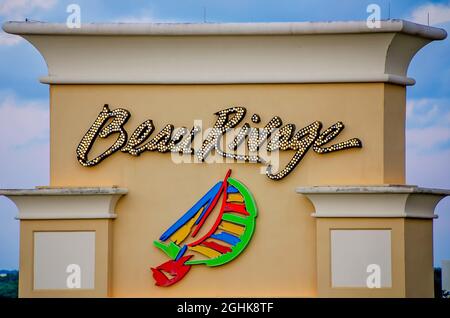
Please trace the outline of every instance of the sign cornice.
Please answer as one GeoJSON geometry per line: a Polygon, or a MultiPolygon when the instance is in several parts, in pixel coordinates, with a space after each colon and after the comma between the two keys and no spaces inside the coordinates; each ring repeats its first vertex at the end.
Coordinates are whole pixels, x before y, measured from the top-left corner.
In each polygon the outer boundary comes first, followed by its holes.
{"type": "Polygon", "coordinates": [[[41,77],[41,82],[49,84],[210,84],[275,83],[389,83],[399,85],[414,85],[414,79],[407,77],[408,66],[415,53],[431,41],[444,39],[447,35],[445,30],[401,20],[381,21],[381,28],[369,29],[364,21],[334,22],[254,23],[219,23],[193,24],[187,23],[165,24],[83,24],[80,29],[69,29],[63,24],[32,22],[7,22],[2,26],[6,32],[22,36],[38,49],[47,63],[49,75],[41,77]]]}

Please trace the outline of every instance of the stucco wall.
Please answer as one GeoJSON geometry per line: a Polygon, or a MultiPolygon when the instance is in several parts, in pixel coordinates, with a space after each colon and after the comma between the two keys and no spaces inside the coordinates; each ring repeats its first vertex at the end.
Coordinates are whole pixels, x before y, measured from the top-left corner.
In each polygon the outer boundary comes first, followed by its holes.
{"type": "MultiPolygon", "coordinates": [[[[295,187],[304,185],[404,183],[404,137],[405,87],[379,83],[362,84],[160,85],[52,85],[50,89],[51,101],[51,186],[102,186],[118,185],[129,189],[129,193],[119,201],[116,210],[119,217],[112,222],[112,296],[189,297],[202,296],[317,296],[316,275],[316,226],[311,203],[304,197],[295,193],[295,187]],[[170,155],[154,152],[135,157],[122,153],[116,153],[95,167],[85,168],[77,162],[75,150],[83,135],[95,119],[106,102],[113,109],[121,107],[131,111],[131,117],[125,127],[130,135],[138,125],[147,119],[152,119],[156,126],[155,134],[166,124],[191,127],[195,119],[202,119],[204,127],[212,125],[216,119],[215,112],[232,106],[247,107],[247,115],[243,122],[250,122],[250,116],[257,112],[263,121],[256,127],[261,127],[276,114],[286,123],[295,123],[298,130],[316,120],[321,121],[325,128],[340,120],[347,127],[332,143],[356,137],[363,142],[363,149],[353,149],[322,155],[310,151],[292,173],[281,181],[272,181],[260,172],[261,164],[173,164],[170,155]],[[155,287],[150,269],[169,259],[151,244],[155,240],[218,181],[222,180],[228,168],[233,169],[232,176],[242,182],[252,191],[259,209],[255,234],[247,249],[235,260],[223,266],[212,268],[196,265],[182,281],[169,288],[155,287]]],[[[110,145],[116,137],[112,136],[94,147],[94,152],[110,145]]],[[[282,153],[282,167],[290,160],[294,151],[282,153]]]]}

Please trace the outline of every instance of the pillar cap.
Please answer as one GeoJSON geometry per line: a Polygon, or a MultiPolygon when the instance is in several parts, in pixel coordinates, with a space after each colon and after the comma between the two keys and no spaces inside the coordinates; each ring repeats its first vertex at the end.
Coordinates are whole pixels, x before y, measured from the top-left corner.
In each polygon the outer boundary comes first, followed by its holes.
{"type": "Polygon", "coordinates": [[[398,32],[410,35],[418,36],[432,40],[443,40],[448,35],[444,29],[423,25],[401,19],[381,20],[379,28],[369,28],[366,21],[337,21],[315,22],[274,22],[240,23],[83,23],[80,28],[69,28],[63,23],[51,23],[36,21],[7,21],[2,25],[5,32],[14,34],[27,35],[37,34],[42,35],[153,35],[171,36],[208,35],[294,35],[317,34],[341,34],[398,32]]]}
{"type": "Polygon", "coordinates": [[[389,83],[401,85],[414,85],[415,80],[407,76],[408,66],[415,53],[431,41],[446,39],[446,30],[402,20],[380,20],[380,27],[370,28],[365,21],[254,23],[97,23],[81,24],[81,28],[68,28],[66,24],[38,22],[7,22],[2,25],[5,32],[22,36],[32,44],[42,55],[48,67],[48,75],[41,78],[41,82],[51,84],[189,84],[296,83],[389,83]]]}
{"type": "Polygon", "coordinates": [[[118,217],[115,213],[115,206],[120,197],[128,192],[126,188],[112,187],[38,187],[34,189],[0,189],[0,195],[4,195],[13,201],[19,210],[18,216],[16,218],[21,220],[30,219],[111,219],[118,217]]]}
{"type": "Polygon", "coordinates": [[[318,186],[313,186],[297,187],[295,192],[302,194],[337,194],[341,193],[352,194],[367,194],[371,193],[373,194],[396,193],[402,194],[415,193],[435,195],[443,195],[445,196],[450,195],[450,189],[446,189],[428,188],[420,187],[416,185],[395,185],[388,184],[384,185],[352,185],[344,186],[340,185],[318,186]]]}
{"type": "Polygon", "coordinates": [[[55,187],[39,186],[33,189],[0,189],[0,195],[9,196],[59,196],[82,195],[98,195],[127,194],[128,192],[127,188],[111,187],[55,187]]]}
{"type": "Polygon", "coordinates": [[[312,216],[319,218],[408,218],[433,219],[438,217],[434,214],[434,210],[439,201],[450,194],[450,190],[446,189],[432,189],[409,185],[363,185],[361,186],[351,185],[349,186],[322,186],[300,187],[296,188],[297,193],[305,195],[314,205],[315,211],[312,216]]]}

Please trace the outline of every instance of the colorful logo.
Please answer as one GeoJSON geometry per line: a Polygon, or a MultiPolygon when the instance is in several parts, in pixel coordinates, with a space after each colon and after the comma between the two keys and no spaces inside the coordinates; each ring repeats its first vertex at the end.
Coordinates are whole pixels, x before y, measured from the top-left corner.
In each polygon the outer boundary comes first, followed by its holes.
{"type": "Polygon", "coordinates": [[[229,169],[224,179],[215,185],[177,221],[166,231],[162,234],[158,241],[154,241],[154,245],[166,254],[171,260],[151,269],[157,286],[170,286],[181,280],[188,272],[193,265],[205,265],[211,267],[223,265],[235,259],[245,249],[252,237],[255,227],[255,220],[257,216],[257,208],[251,192],[239,181],[230,177],[231,171],[229,169]],[[204,231],[203,235],[198,234],[204,231]],[[218,209],[214,209],[217,205],[218,209]]]}

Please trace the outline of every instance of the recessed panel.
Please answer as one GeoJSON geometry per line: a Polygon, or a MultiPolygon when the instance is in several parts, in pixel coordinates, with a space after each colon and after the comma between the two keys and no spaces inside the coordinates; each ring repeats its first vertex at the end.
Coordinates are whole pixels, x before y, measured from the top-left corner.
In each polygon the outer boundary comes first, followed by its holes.
{"type": "Polygon", "coordinates": [[[94,289],[95,265],[95,232],[91,231],[76,231],[72,232],[34,232],[34,290],[45,289],[94,289]]]}
{"type": "Polygon", "coordinates": [[[385,287],[391,287],[392,283],[391,276],[391,230],[331,230],[331,265],[332,287],[355,287],[359,288],[364,287],[368,288],[385,287]]]}

